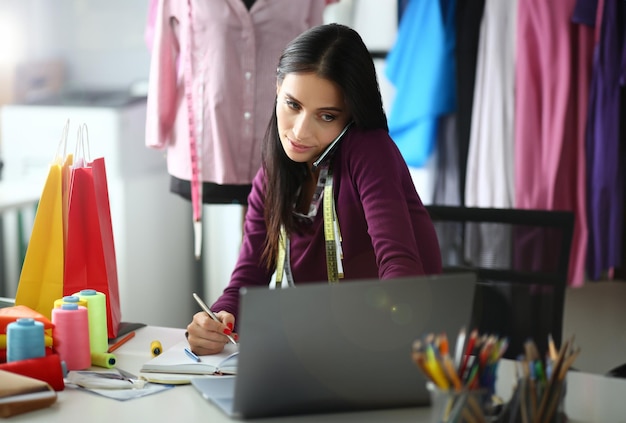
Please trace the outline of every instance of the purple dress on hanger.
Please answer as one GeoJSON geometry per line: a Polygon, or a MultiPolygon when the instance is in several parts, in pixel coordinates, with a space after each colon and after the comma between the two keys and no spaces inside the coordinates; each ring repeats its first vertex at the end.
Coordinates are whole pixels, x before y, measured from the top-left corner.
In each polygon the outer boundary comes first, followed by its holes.
{"type": "Polygon", "coordinates": [[[620,74],[625,72],[623,64],[620,72],[620,61],[623,54],[625,34],[624,25],[624,0],[604,0],[600,38],[594,53],[586,143],[589,235],[587,262],[587,271],[590,279],[600,279],[602,272],[621,265],[622,255],[624,184],[624,149],[620,147],[620,118],[624,119],[624,111],[620,109],[620,74]]]}

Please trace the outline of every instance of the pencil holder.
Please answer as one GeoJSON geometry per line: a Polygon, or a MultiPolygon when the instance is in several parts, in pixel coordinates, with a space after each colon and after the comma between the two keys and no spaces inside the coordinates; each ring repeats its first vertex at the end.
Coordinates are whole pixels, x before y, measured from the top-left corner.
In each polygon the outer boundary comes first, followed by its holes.
{"type": "Polygon", "coordinates": [[[520,378],[517,382],[507,410],[507,421],[514,423],[567,423],[567,418],[564,407],[566,391],[566,379],[541,382],[526,378],[520,378]]]}
{"type": "Polygon", "coordinates": [[[429,391],[431,399],[431,423],[491,422],[500,422],[502,411],[502,404],[493,402],[492,395],[485,389],[478,389],[472,390],[466,389],[458,390],[442,390],[437,387],[431,382],[427,382],[427,387],[429,391]]]}

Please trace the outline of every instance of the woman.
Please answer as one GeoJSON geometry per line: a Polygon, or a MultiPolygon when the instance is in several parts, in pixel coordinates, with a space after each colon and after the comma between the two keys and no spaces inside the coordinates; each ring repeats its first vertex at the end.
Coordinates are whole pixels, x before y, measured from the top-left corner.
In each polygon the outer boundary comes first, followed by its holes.
{"type": "Polygon", "coordinates": [[[406,164],[389,134],[373,61],[359,34],[344,25],[329,24],[315,27],[301,34],[285,48],[278,65],[275,109],[263,142],[262,167],[254,179],[244,229],[244,238],[239,257],[229,285],[211,308],[222,322],[212,321],[205,312],[197,313],[188,327],[188,339],[193,351],[200,355],[220,352],[234,330],[238,309],[238,291],[242,286],[267,285],[276,271],[276,284],[296,284],[370,278],[386,279],[406,276],[440,273],[441,257],[434,227],[416,191],[406,164]]]}

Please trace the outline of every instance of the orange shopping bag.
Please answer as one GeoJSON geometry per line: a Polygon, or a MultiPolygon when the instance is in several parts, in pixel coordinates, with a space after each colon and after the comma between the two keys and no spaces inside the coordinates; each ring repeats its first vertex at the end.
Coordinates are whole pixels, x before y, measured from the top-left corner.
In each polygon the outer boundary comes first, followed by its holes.
{"type": "Polygon", "coordinates": [[[108,338],[117,338],[121,316],[117,269],[104,157],[89,161],[87,128],[84,124],[80,129],[74,161],[70,174],[68,198],[67,233],[65,248],[65,257],[63,295],[70,295],[85,289],[93,289],[104,294],[106,298],[107,324],[108,338]]]}
{"type": "Polygon", "coordinates": [[[40,313],[50,319],[54,301],[62,295],[63,289],[64,243],[64,227],[63,223],[64,203],[64,180],[67,176],[67,171],[72,161],[72,156],[65,153],[69,126],[68,121],[64,128],[55,159],[50,168],[36,211],[31,235],[22,267],[15,300],[15,305],[23,305],[40,313]]]}

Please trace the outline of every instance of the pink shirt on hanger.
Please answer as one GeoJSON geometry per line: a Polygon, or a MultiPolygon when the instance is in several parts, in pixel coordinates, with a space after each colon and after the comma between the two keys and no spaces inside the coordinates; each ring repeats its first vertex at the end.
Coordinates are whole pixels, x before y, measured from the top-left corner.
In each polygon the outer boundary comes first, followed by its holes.
{"type": "Polygon", "coordinates": [[[249,11],[242,0],[199,1],[158,0],[151,34],[152,56],[150,71],[146,126],[146,146],[167,151],[168,172],[174,177],[191,180],[191,169],[188,116],[185,94],[184,62],[187,46],[192,42],[191,60],[193,95],[193,111],[196,122],[196,138],[200,146],[202,181],[220,184],[250,184],[261,163],[261,141],[274,106],[276,64],[285,45],[307,28],[323,23],[323,11],[329,0],[257,0],[249,11]],[[189,6],[192,12],[189,20],[189,6]]]}

